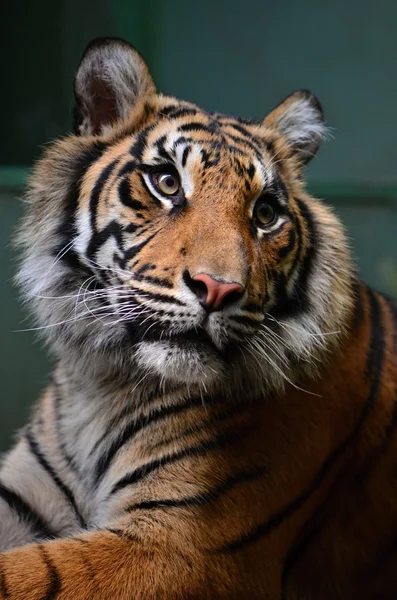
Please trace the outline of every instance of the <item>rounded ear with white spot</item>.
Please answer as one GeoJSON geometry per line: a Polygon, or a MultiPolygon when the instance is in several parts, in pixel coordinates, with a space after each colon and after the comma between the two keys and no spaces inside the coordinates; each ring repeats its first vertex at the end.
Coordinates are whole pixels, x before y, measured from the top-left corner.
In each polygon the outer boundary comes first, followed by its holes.
{"type": "Polygon", "coordinates": [[[75,78],[74,88],[76,104],[74,114],[75,121],[74,128],[76,134],[85,135],[99,135],[105,133],[110,127],[126,118],[137,101],[145,96],[155,93],[155,87],[147,66],[141,56],[129,43],[117,38],[98,38],[89,45],[84,53],[75,78]]]}
{"type": "Polygon", "coordinates": [[[321,141],[325,134],[325,128],[323,111],[320,103],[312,93],[306,90],[300,90],[290,95],[282,102],[264,119],[263,123],[265,126],[276,130],[285,137],[288,143],[294,151],[302,164],[306,164],[316,153],[321,141]]]}

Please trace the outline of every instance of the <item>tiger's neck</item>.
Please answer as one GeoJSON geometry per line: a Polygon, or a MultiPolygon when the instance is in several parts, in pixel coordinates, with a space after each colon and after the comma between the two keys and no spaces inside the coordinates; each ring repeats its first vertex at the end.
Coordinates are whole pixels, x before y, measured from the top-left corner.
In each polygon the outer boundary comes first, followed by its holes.
{"type": "MultiPolygon", "coordinates": [[[[391,319],[390,309],[385,299],[362,286],[359,293],[359,300],[352,324],[340,348],[334,352],[318,380],[303,382],[300,390],[290,385],[281,396],[260,396],[255,398],[224,396],[220,393],[205,395],[198,390],[176,387],[166,392],[128,385],[114,386],[98,386],[91,380],[82,381],[71,377],[67,366],[60,364],[55,374],[59,429],[66,449],[90,481],[97,485],[108,482],[107,491],[128,475],[133,464],[133,471],[151,468],[165,457],[172,457],[174,485],[186,485],[186,471],[179,468],[179,453],[192,459],[201,484],[217,475],[221,479],[234,470],[244,456],[247,460],[246,469],[262,468],[273,472],[275,479],[271,485],[278,485],[278,473],[285,461],[294,477],[289,492],[299,494],[322,472],[321,481],[325,481],[329,473],[337,470],[345,453],[363,442],[368,415],[376,413],[386,425],[391,404],[388,391],[381,386],[381,374],[392,368],[389,347],[393,339],[386,329],[387,321],[391,319]],[[199,454],[207,457],[205,461],[195,461],[199,454]]],[[[289,488],[284,478],[283,488],[289,488]]],[[[364,448],[364,455],[371,450],[364,448]]]]}

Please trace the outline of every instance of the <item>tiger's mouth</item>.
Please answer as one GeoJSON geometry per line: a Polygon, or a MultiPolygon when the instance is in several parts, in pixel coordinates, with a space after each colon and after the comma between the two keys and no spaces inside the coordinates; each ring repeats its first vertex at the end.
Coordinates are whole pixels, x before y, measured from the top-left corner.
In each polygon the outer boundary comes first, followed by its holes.
{"type": "Polygon", "coordinates": [[[224,335],[228,328],[222,328],[223,334],[223,338],[222,342],[215,332],[208,318],[206,316],[194,326],[187,329],[181,328],[180,324],[176,323],[168,327],[164,326],[164,324],[154,319],[145,319],[146,323],[144,328],[140,327],[133,319],[125,324],[130,342],[133,345],[145,342],[151,343],[156,342],[162,342],[167,343],[170,347],[201,348],[206,348],[215,352],[221,352],[227,344],[227,335],[224,335]]]}
{"type": "Polygon", "coordinates": [[[146,337],[136,345],[135,357],[137,364],[148,373],[152,373],[163,379],[181,383],[191,384],[203,382],[207,384],[218,377],[224,371],[225,361],[221,350],[217,348],[211,338],[204,330],[196,331],[191,330],[181,333],[160,337],[153,335],[146,337]]]}
{"type": "Polygon", "coordinates": [[[212,381],[224,377],[232,352],[228,344],[223,344],[212,334],[211,329],[204,326],[200,326],[182,331],[150,331],[134,344],[135,352],[135,359],[138,365],[147,372],[154,374],[165,380],[187,384],[202,383],[208,386],[212,381]]]}
{"type": "Polygon", "coordinates": [[[218,353],[221,349],[215,342],[208,331],[202,327],[191,329],[184,332],[165,332],[160,336],[156,333],[149,333],[149,335],[144,337],[144,341],[154,342],[159,341],[167,342],[172,347],[178,347],[189,349],[198,348],[207,349],[218,353]]]}

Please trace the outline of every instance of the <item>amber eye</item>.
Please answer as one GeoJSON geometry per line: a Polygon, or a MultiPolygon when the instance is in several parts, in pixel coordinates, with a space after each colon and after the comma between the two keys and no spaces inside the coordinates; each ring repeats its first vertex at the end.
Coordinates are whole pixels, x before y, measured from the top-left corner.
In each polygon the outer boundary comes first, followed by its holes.
{"type": "Polygon", "coordinates": [[[266,198],[259,198],[254,206],[253,215],[254,218],[258,227],[268,227],[276,222],[278,215],[275,208],[272,203],[266,200],[266,198]]]}
{"type": "Polygon", "coordinates": [[[175,195],[179,192],[180,188],[180,184],[179,179],[177,175],[171,172],[164,172],[162,173],[156,173],[152,175],[152,179],[153,183],[160,193],[167,196],[171,196],[175,195]]]}

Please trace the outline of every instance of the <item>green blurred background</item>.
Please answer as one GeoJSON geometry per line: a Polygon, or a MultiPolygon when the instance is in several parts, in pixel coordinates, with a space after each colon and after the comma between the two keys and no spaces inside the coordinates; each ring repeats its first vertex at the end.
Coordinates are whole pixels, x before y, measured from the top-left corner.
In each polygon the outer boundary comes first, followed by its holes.
{"type": "Polygon", "coordinates": [[[154,0],[51,0],[11,2],[7,0],[0,7],[0,37],[2,64],[0,104],[1,133],[0,156],[0,238],[3,249],[0,256],[0,451],[8,447],[15,431],[26,419],[32,402],[46,383],[50,367],[48,357],[31,332],[15,332],[30,325],[17,301],[17,295],[11,280],[15,271],[16,257],[10,245],[10,238],[21,213],[21,198],[27,171],[44,144],[70,130],[73,75],[85,45],[95,36],[112,35],[126,38],[138,48],[149,64],[159,89],[214,110],[259,119],[286,95],[299,88],[310,88],[323,102],[328,123],[333,129],[333,137],[321,150],[307,171],[310,189],[335,207],[347,226],[358,267],[364,280],[397,298],[397,2],[393,0],[335,0],[331,2],[284,0],[247,0],[243,2],[170,0],[161,2],[154,0]]]}

